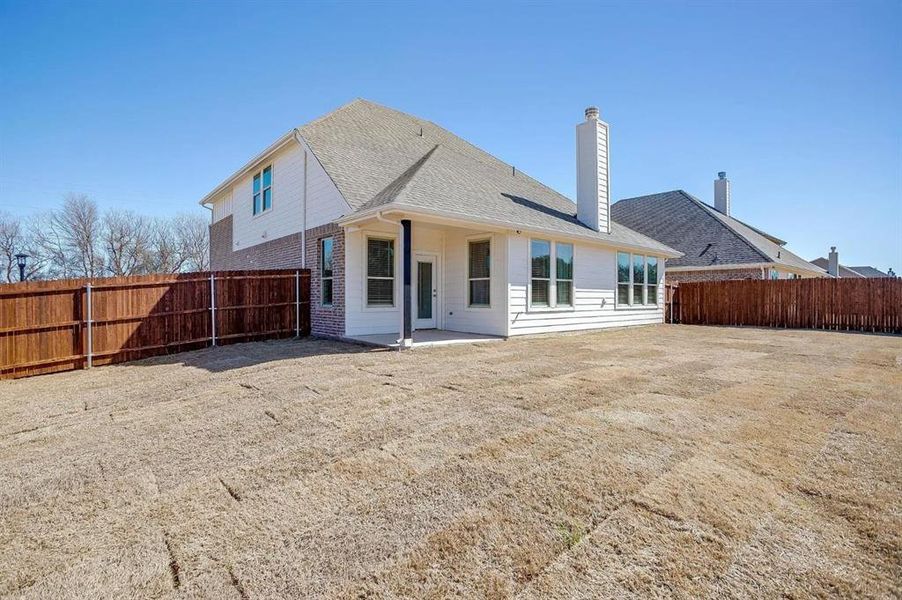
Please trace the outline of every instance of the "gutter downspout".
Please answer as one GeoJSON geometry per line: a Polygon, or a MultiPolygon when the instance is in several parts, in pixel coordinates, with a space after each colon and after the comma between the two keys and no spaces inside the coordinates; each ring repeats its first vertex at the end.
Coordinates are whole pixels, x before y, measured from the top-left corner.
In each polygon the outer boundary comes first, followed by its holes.
{"type": "MultiPolygon", "coordinates": [[[[401,299],[399,303],[399,322],[398,351],[402,349],[404,339],[404,304],[407,300],[402,292],[400,295],[401,299]]],[[[404,231],[403,224],[399,221],[393,221],[384,217],[382,211],[377,211],[374,216],[379,221],[390,225],[394,225],[398,227],[399,244],[403,245],[404,231]]]]}
{"type": "Polygon", "coordinates": [[[296,127],[293,131],[295,140],[303,151],[304,155],[303,174],[303,187],[301,237],[301,268],[307,268],[306,261],[306,236],[308,188],[308,152],[302,140],[299,130],[296,127]]]}

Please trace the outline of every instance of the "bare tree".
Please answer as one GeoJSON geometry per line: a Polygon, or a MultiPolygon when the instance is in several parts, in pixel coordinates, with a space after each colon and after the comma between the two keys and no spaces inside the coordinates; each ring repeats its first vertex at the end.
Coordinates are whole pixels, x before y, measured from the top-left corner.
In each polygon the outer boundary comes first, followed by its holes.
{"type": "Polygon", "coordinates": [[[19,282],[19,274],[17,254],[23,254],[27,255],[25,274],[26,280],[39,278],[46,265],[46,258],[42,251],[31,234],[32,230],[28,221],[3,211],[0,215],[0,279],[10,282],[19,282]]]}
{"type": "Polygon", "coordinates": [[[3,211],[0,215],[0,256],[2,272],[5,281],[10,282],[18,281],[18,270],[15,255],[20,252],[23,245],[22,226],[21,219],[3,211]]]}
{"type": "Polygon", "coordinates": [[[125,276],[146,273],[152,271],[152,265],[148,263],[152,256],[151,241],[151,227],[147,218],[127,210],[109,210],[104,214],[101,231],[101,235],[107,273],[114,276],[125,276]]]}
{"type": "Polygon", "coordinates": [[[184,259],[179,250],[179,244],[174,230],[169,219],[159,218],[154,220],[152,227],[152,255],[148,262],[152,272],[163,273],[173,273],[181,271],[184,263],[184,259]]]}
{"type": "Polygon", "coordinates": [[[190,271],[203,271],[209,269],[209,227],[207,221],[202,215],[182,213],[173,218],[171,223],[174,230],[179,254],[182,258],[182,269],[190,271]]]}
{"type": "Polygon", "coordinates": [[[94,277],[101,274],[103,266],[103,260],[100,247],[101,231],[101,221],[96,203],[86,196],[70,194],[65,200],[61,210],[51,212],[49,217],[43,225],[44,231],[41,232],[41,243],[54,258],[56,268],[66,276],[94,277]]]}
{"type": "Polygon", "coordinates": [[[209,231],[207,221],[199,214],[184,213],[168,218],[150,218],[129,210],[111,209],[101,215],[94,201],[83,195],[69,194],[60,209],[36,215],[26,220],[7,214],[0,214],[0,280],[17,280],[17,271],[14,255],[22,250],[30,256],[28,266],[29,278],[97,277],[106,274],[114,276],[204,270],[209,269],[209,231]]]}

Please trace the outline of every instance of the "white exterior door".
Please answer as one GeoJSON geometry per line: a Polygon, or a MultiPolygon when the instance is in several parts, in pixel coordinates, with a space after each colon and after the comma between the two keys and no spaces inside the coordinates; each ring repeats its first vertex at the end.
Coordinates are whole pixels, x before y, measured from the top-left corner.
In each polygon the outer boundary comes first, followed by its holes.
{"type": "Polygon", "coordinates": [[[437,283],[437,257],[417,254],[415,258],[415,280],[413,305],[415,312],[414,329],[428,329],[437,327],[437,296],[438,292],[437,283]]]}

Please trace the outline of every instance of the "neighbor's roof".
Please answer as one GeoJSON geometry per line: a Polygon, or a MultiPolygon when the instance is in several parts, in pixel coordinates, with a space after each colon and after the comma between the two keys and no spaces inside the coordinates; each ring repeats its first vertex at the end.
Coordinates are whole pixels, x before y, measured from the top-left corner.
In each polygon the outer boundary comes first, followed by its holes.
{"type": "MultiPolygon", "coordinates": [[[[849,267],[839,264],[839,277],[852,278],[856,277],[865,278],[878,278],[889,277],[889,275],[871,266],[859,266],[849,267]]],[[[827,270],[829,263],[828,258],[820,257],[811,261],[811,262],[827,270]]]]}
{"type": "Polygon", "coordinates": [[[380,209],[406,209],[428,211],[461,218],[497,222],[516,228],[550,231],[563,235],[595,239],[603,243],[645,248],[675,257],[679,253],[661,243],[615,222],[609,234],[597,232],[577,221],[574,202],[466,141],[431,122],[364,100],[358,99],[300,128],[301,135],[355,212],[380,209]]]}
{"type": "Polygon", "coordinates": [[[682,190],[668,192],[621,200],[612,205],[612,214],[615,219],[629,227],[683,252],[684,256],[668,262],[668,267],[712,267],[722,265],[734,265],[772,263],[824,275],[824,270],[794,254],[773,240],[778,239],[722,213],[682,190]]]}
{"type": "MultiPolygon", "coordinates": [[[[839,277],[844,278],[861,278],[865,276],[852,269],[840,264],[839,267],[839,277]]],[[[827,270],[829,266],[829,259],[824,257],[820,257],[809,262],[827,270]]]]}
{"type": "Polygon", "coordinates": [[[848,268],[857,273],[865,277],[872,278],[876,278],[889,277],[889,275],[873,267],[869,266],[852,266],[848,268]]]}

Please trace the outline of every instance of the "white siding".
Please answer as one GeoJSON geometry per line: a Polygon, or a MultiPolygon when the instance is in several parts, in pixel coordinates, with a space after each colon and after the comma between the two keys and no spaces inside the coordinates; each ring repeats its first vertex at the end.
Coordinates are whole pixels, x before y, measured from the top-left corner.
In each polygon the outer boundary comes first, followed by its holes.
{"type": "Polygon", "coordinates": [[[364,229],[345,233],[345,334],[349,336],[400,332],[400,314],[397,303],[401,293],[401,253],[400,240],[398,235],[399,227],[375,221],[364,229]],[[365,294],[366,239],[368,235],[395,239],[395,308],[367,308],[365,294]]]}
{"type": "Polygon", "coordinates": [[[509,301],[510,335],[591,329],[620,326],[643,325],[663,322],[663,302],[664,260],[659,258],[659,304],[657,308],[627,308],[615,306],[616,282],[616,251],[594,246],[574,244],[574,307],[567,309],[529,309],[527,300],[529,271],[529,240],[528,236],[510,235],[509,239],[510,273],[509,301]]]}
{"type": "Polygon", "coordinates": [[[304,151],[307,150],[307,197],[306,228],[311,229],[334,221],[351,211],[330,178],[312,152],[292,141],[262,163],[252,172],[236,181],[232,186],[213,201],[213,222],[218,221],[228,216],[233,215],[233,250],[248,248],[257,244],[300,232],[304,223],[303,207],[304,189],[304,151]],[[271,209],[257,215],[253,215],[253,175],[271,163],[273,166],[273,200],[271,209]]]}
{"type": "Polygon", "coordinates": [[[308,197],[308,202],[306,218],[306,228],[310,229],[330,223],[351,212],[350,208],[338,190],[331,178],[326,172],[314,155],[305,144],[304,148],[308,153],[307,173],[309,178],[307,191],[308,197]]]}
{"type": "Polygon", "coordinates": [[[217,197],[212,203],[213,214],[212,219],[214,223],[219,221],[232,214],[232,190],[228,189],[217,197]]]}
{"type": "Polygon", "coordinates": [[[444,328],[449,330],[507,336],[506,318],[507,306],[506,288],[507,236],[501,233],[482,233],[459,229],[448,229],[445,240],[445,277],[444,328]],[[491,239],[491,267],[490,308],[468,308],[468,243],[470,239],[486,239],[491,239]]]}

